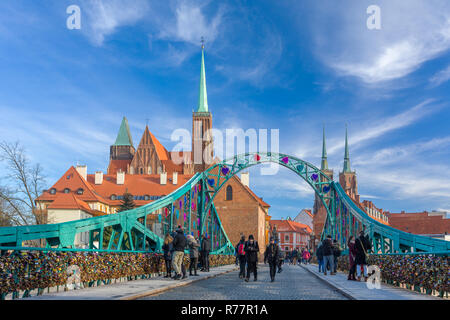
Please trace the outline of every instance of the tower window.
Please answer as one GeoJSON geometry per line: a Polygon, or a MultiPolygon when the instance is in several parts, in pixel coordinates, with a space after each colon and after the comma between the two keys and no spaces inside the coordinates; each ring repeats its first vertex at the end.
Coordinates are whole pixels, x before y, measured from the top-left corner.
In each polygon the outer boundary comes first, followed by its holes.
{"type": "Polygon", "coordinates": [[[226,192],[226,200],[232,200],[233,196],[232,186],[231,188],[230,184],[228,187],[227,185],[226,192]]]}

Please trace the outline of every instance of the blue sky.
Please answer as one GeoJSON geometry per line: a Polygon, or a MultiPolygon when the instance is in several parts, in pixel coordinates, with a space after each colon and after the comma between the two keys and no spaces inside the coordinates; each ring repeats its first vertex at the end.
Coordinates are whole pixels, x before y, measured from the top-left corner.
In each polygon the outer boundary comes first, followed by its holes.
{"type": "MultiPolygon", "coordinates": [[[[169,150],[176,144],[169,139],[172,131],[178,128],[191,129],[191,113],[197,102],[200,67],[200,37],[204,35],[206,42],[206,71],[209,106],[215,128],[255,128],[280,129],[280,151],[320,165],[322,125],[326,126],[329,165],[334,169],[336,178],[343,165],[345,124],[348,124],[351,165],[357,173],[361,198],[373,200],[377,206],[390,211],[450,210],[450,108],[450,3],[446,1],[331,1],[215,1],[63,0],[45,1],[5,0],[0,3],[0,87],[1,140],[22,141],[31,160],[42,163],[50,185],[76,162],[87,164],[89,173],[107,168],[110,146],[114,141],[123,115],[128,118],[135,145],[139,143],[147,118],[151,130],[169,150]],[[382,30],[367,30],[367,7],[372,4],[381,6],[382,30]],[[68,30],[66,8],[73,3],[81,7],[81,30],[68,30]]],[[[313,193],[301,179],[284,169],[274,176],[261,176],[258,169],[252,169],[250,179],[251,187],[272,206],[270,213],[275,218],[293,216],[302,208],[313,207],[313,193]]]]}

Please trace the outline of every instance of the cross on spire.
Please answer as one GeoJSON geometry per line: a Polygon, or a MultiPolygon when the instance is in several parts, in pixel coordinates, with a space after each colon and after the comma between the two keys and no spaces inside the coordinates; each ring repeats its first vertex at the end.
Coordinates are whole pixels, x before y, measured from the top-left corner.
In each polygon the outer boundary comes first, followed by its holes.
{"type": "Polygon", "coordinates": [[[205,41],[203,35],[201,38],[202,49],[204,49],[204,45],[205,41]]]}

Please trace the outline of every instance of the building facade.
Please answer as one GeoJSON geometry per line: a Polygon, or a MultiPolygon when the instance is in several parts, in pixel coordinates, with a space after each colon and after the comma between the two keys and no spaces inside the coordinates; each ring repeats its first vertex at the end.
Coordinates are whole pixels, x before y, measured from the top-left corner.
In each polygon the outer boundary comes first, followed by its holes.
{"type": "Polygon", "coordinates": [[[277,237],[277,241],[283,251],[291,251],[295,249],[300,250],[304,248],[310,249],[310,238],[312,233],[312,229],[308,226],[291,220],[270,220],[269,222],[272,234],[276,233],[277,237]]]}

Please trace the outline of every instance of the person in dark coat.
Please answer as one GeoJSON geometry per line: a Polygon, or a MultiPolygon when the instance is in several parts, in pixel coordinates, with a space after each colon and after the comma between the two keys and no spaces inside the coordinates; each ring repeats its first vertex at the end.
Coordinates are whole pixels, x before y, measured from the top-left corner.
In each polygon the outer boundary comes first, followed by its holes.
{"type": "Polygon", "coordinates": [[[348,280],[356,280],[355,274],[356,270],[356,266],[355,261],[356,256],[355,237],[353,236],[351,236],[348,242],[349,258],[349,271],[348,280]]]}
{"type": "Polygon", "coordinates": [[[371,248],[372,248],[370,240],[364,235],[364,231],[361,231],[358,238],[357,238],[355,242],[356,252],[355,262],[356,266],[357,280],[360,281],[361,279],[361,267],[363,268],[364,272],[364,281],[367,281],[368,276],[367,271],[367,266],[366,255],[371,248]]]}
{"type": "Polygon", "coordinates": [[[172,244],[173,238],[169,235],[171,234],[167,234],[164,240],[163,246],[162,247],[164,260],[165,262],[166,274],[163,278],[169,278],[171,277],[172,263],[172,254],[173,248],[172,244]]]}
{"type": "Polygon", "coordinates": [[[183,272],[182,268],[184,256],[184,251],[187,245],[187,240],[185,236],[181,227],[180,225],[176,231],[176,236],[174,237],[173,244],[174,253],[173,260],[173,265],[176,273],[175,280],[183,279],[187,277],[185,273],[185,269],[184,272],[183,272]]]}
{"type": "Polygon", "coordinates": [[[323,246],[324,245],[320,244],[316,252],[316,254],[318,262],[319,273],[325,271],[324,269],[323,252],[323,246]]]}
{"type": "Polygon", "coordinates": [[[276,270],[278,262],[279,254],[279,249],[278,245],[275,244],[273,236],[272,238],[271,236],[269,245],[266,248],[264,255],[264,263],[269,263],[270,271],[271,282],[274,282],[275,278],[276,270]]]}
{"type": "Polygon", "coordinates": [[[337,240],[333,240],[333,250],[334,264],[334,268],[333,272],[335,273],[337,272],[338,262],[338,258],[341,254],[341,249],[337,240]]]}
{"type": "Polygon", "coordinates": [[[205,272],[209,272],[209,255],[211,248],[211,241],[208,236],[207,238],[204,234],[203,236],[201,245],[202,263],[202,267],[201,271],[205,272]]]}
{"type": "Polygon", "coordinates": [[[245,279],[246,282],[248,282],[250,277],[250,273],[253,272],[254,276],[254,281],[257,281],[257,264],[259,248],[258,243],[259,242],[255,241],[253,235],[249,235],[249,238],[244,248],[247,259],[247,275],[245,279]]]}
{"type": "Polygon", "coordinates": [[[190,256],[189,275],[192,276],[198,276],[197,272],[197,268],[199,253],[198,249],[200,246],[198,242],[196,240],[193,235],[188,235],[187,239],[188,241],[189,252],[190,256]],[[192,274],[192,270],[194,270],[194,274],[192,274]]]}
{"type": "Polygon", "coordinates": [[[246,236],[242,235],[240,240],[236,247],[236,253],[240,268],[239,278],[241,279],[245,277],[245,267],[246,263],[245,246],[245,237],[246,236]]]}
{"type": "Polygon", "coordinates": [[[332,240],[330,235],[328,235],[325,240],[324,240],[322,245],[323,247],[324,267],[324,275],[327,275],[327,270],[329,265],[330,273],[331,275],[335,275],[334,270],[334,264],[333,247],[332,240]]]}

